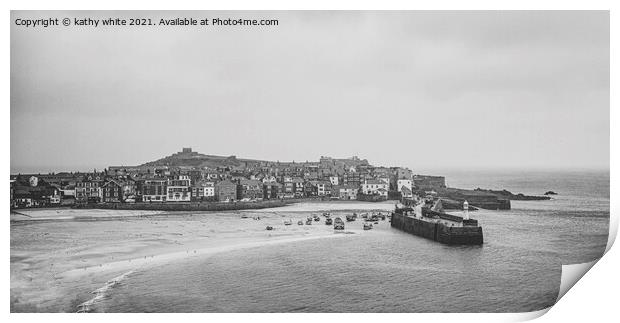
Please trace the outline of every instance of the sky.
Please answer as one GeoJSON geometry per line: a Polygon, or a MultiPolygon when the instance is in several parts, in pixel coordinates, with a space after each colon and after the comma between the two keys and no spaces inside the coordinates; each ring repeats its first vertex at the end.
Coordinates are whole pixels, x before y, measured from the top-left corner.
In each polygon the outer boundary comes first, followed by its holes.
{"type": "Polygon", "coordinates": [[[163,157],[187,147],[206,154],[284,161],[318,160],[320,156],[345,157],[356,155],[376,165],[409,167],[414,170],[453,169],[609,169],[609,94],[609,15],[607,11],[367,12],[298,12],[272,11],[250,12],[59,12],[11,11],[11,94],[10,107],[11,173],[101,169],[111,165],[137,165],[163,157]],[[16,25],[14,20],[52,17],[104,19],[110,17],[165,19],[178,17],[209,18],[279,19],[279,26],[168,26],[68,27],[28,28],[16,25]]]}

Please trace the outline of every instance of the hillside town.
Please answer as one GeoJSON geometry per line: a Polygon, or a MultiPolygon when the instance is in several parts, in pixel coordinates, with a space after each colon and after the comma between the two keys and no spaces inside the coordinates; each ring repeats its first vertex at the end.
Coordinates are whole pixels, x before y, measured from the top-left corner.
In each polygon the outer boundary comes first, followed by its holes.
{"type": "Polygon", "coordinates": [[[105,203],[170,203],[255,202],[269,200],[316,198],[335,200],[350,200],[373,201],[412,199],[415,192],[425,192],[445,188],[445,178],[440,176],[414,175],[409,168],[373,166],[366,160],[355,157],[340,159],[322,156],[318,161],[294,162],[265,161],[206,155],[195,152],[190,148],[183,148],[182,151],[156,161],[137,166],[111,166],[101,171],[83,172],[64,172],[44,174],[13,174],[10,180],[11,208],[66,206],[105,203]]]}

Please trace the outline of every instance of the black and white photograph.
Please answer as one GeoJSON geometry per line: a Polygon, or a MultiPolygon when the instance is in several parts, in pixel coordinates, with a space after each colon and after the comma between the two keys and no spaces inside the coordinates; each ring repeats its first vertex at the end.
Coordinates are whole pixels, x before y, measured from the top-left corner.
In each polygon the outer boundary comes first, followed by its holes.
{"type": "Polygon", "coordinates": [[[563,266],[597,262],[611,245],[610,202],[610,12],[606,10],[338,10],[64,11],[10,10],[10,178],[10,309],[13,313],[528,313],[548,310],[565,294],[563,266]]]}

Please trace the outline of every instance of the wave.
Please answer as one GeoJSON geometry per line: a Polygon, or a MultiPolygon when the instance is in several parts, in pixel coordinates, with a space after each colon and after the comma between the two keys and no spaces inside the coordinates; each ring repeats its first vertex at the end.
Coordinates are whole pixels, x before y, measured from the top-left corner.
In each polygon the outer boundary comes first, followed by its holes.
{"type": "Polygon", "coordinates": [[[108,291],[117,286],[130,275],[135,271],[132,270],[109,280],[101,287],[91,292],[96,296],[87,301],[82,303],[77,306],[77,313],[84,313],[93,312],[94,306],[102,300],[106,298],[108,291]]]}

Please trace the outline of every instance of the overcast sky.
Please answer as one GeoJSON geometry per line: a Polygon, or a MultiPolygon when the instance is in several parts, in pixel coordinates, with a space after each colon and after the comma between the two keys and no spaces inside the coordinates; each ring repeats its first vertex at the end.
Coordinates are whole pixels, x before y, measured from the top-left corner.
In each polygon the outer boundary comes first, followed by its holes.
{"type": "Polygon", "coordinates": [[[274,160],[317,160],[322,155],[337,157],[360,156],[377,165],[403,166],[422,171],[443,168],[609,168],[609,17],[607,12],[495,12],[131,12],[12,12],[11,41],[11,173],[21,172],[100,169],[110,165],[136,165],[165,156],[189,146],[202,153],[274,160]],[[14,25],[16,18],[77,17],[105,18],[126,16],[153,19],[179,17],[280,19],[277,27],[70,27],[28,28],[14,25]]]}

